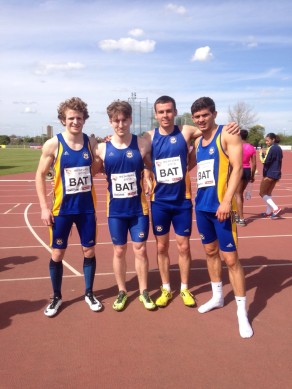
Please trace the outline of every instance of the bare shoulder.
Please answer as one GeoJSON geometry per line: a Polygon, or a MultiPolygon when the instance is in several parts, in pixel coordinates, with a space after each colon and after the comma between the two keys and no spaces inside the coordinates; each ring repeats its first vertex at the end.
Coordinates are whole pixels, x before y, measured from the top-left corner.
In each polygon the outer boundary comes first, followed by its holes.
{"type": "Polygon", "coordinates": [[[42,154],[45,155],[49,156],[50,155],[55,155],[56,152],[58,148],[58,140],[57,136],[52,137],[52,138],[47,140],[44,144],[42,150],[42,154]]]}
{"type": "Polygon", "coordinates": [[[106,143],[104,142],[100,142],[102,143],[96,143],[96,144],[93,150],[95,156],[101,158],[103,161],[104,159],[105,151],[106,147],[106,143]]]}
{"type": "Polygon", "coordinates": [[[233,134],[229,132],[228,127],[227,125],[224,125],[222,131],[222,140],[229,142],[227,143],[236,144],[241,143],[241,140],[240,133],[236,134],[233,134]]]}
{"type": "Polygon", "coordinates": [[[143,135],[139,136],[138,135],[138,140],[140,139],[144,139],[146,141],[151,142],[152,136],[153,138],[154,130],[150,130],[143,133],[143,135]]]}
{"type": "Polygon", "coordinates": [[[230,160],[236,160],[237,156],[242,155],[242,143],[240,135],[233,135],[229,133],[225,125],[222,130],[222,136],[221,140],[222,146],[224,150],[227,154],[228,155],[230,160]]]}
{"type": "Polygon", "coordinates": [[[148,151],[151,149],[151,138],[149,134],[147,136],[143,136],[146,134],[142,134],[144,135],[138,137],[138,146],[140,150],[142,149],[148,151]]]}

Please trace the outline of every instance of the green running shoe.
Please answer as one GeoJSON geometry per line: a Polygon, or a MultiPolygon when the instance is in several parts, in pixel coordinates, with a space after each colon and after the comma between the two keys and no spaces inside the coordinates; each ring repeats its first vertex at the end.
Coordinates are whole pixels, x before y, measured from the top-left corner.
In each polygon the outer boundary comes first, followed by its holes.
{"type": "Polygon", "coordinates": [[[117,298],[114,302],[113,307],[114,310],[118,311],[122,311],[124,309],[127,299],[127,295],[125,291],[119,291],[117,298]]]}
{"type": "Polygon", "coordinates": [[[148,291],[145,289],[141,295],[140,293],[139,300],[139,301],[143,303],[145,308],[148,310],[154,310],[156,307],[155,303],[152,300],[149,295],[148,291]]]}

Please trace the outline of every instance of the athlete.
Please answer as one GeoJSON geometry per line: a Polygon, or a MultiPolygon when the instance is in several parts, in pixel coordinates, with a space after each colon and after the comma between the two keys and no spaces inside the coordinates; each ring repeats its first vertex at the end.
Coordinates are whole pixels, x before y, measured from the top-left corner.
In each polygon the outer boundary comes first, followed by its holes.
{"type": "Polygon", "coordinates": [[[36,188],[41,209],[41,218],[44,224],[49,227],[50,235],[50,244],[52,248],[52,256],[49,264],[49,268],[53,291],[53,299],[44,312],[46,316],[51,317],[57,313],[62,303],[62,295],[61,290],[63,271],[63,260],[68,243],[68,239],[73,223],[76,225],[80,238],[84,258],[83,267],[85,282],[85,300],[92,311],[101,311],[102,305],[93,294],[93,287],[96,265],[95,251],[96,237],[96,218],[95,214],[96,200],[92,177],[92,168],[94,164],[94,157],[92,151],[95,141],[91,145],[88,136],[82,132],[84,123],[89,116],[86,104],[80,98],[74,97],[60,104],[58,108],[58,118],[64,127],[64,131],[45,142],[36,174],[36,188]],[[53,201],[52,208],[46,191],[46,176],[52,165],[54,170],[53,201]]]}
{"type": "Polygon", "coordinates": [[[260,195],[267,204],[266,212],[261,215],[264,217],[270,217],[272,220],[278,217],[282,209],[278,206],[277,206],[272,198],[272,193],[277,183],[281,177],[281,173],[283,154],[281,147],[278,144],[280,140],[278,136],[273,133],[266,134],[265,141],[268,147],[267,151],[262,156],[262,149],[260,155],[260,159],[263,164],[263,177],[260,186],[260,195]]]}
{"type": "MultiPolygon", "coordinates": [[[[162,282],[161,294],[155,302],[158,307],[166,307],[172,298],[170,279],[169,233],[171,224],[174,228],[178,253],[178,262],[181,280],[180,295],[185,305],[191,307],[196,305],[195,299],[188,287],[191,258],[189,239],[192,231],[192,210],[191,187],[188,169],[188,157],[191,140],[201,135],[200,129],[186,125],[181,128],[174,124],[177,112],[175,99],[168,96],[160,96],[154,104],[155,117],[160,126],[144,134],[143,138],[151,142],[152,168],[154,176],[154,187],[151,197],[151,206],[152,226],[157,245],[157,260],[162,282]]],[[[237,123],[231,123],[228,128],[232,131],[239,132],[237,123]]]]}
{"type": "Polygon", "coordinates": [[[244,129],[240,130],[240,135],[242,140],[243,152],[243,173],[240,181],[235,193],[235,197],[237,205],[237,212],[235,216],[235,219],[238,226],[246,226],[246,222],[244,218],[243,207],[244,201],[244,197],[243,195],[249,183],[253,183],[255,179],[256,165],[256,152],[254,146],[247,142],[248,136],[248,131],[244,129]]]}
{"type": "Polygon", "coordinates": [[[232,220],[231,213],[235,206],[234,194],[242,175],[242,145],[240,137],[230,135],[227,131],[226,126],[217,125],[215,121],[217,114],[214,101],[208,97],[202,97],[195,101],[191,107],[192,119],[202,132],[202,137],[195,140],[194,150],[197,162],[197,182],[198,188],[195,200],[195,209],[198,229],[205,250],[208,270],[211,281],[213,296],[209,301],[198,308],[199,313],[205,313],[215,308],[223,307],[224,301],[222,286],[222,269],[220,251],[228,269],[229,277],[235,296],[240,336],[247,339],[253,335],[253,331],[248,320],[246,308],[246,300],[245,279],[243,270],[238,257],[237,246],[236,223],[232,220]]]}
{"type": "Polygon", "coordinates": [[[139,299],[147,310],[152,310],[156,308],[148,293],[147,286],[149,263],[146,248],[146,243],[149,231],[149,213],[143,185],[143,178],[144,164],[151,164],[150,155],[151,148],[150,143],[139,137],[130,133],[130,128],[132,121],[132,109],[130,103],[123,101],[115,101],[106,108],[114,133],[108,142],[97,145],[98,169],[103,162],[108,184],[107,205],[108,226],[113,244],[113,268],[119,292],[113,306],[113,310],[120,311],[124,309],[127,300],[126,277],[126,265],[127,235],[130,231],[135,259],[135,266],[137,274],[140,292],[139,299]]]}

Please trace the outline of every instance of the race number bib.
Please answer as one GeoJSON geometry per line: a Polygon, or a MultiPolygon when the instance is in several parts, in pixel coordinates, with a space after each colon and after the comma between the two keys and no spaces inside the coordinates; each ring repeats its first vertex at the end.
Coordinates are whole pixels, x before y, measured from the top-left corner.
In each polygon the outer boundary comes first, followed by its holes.
{"type": "Polygon", "coordinates": [[[113,174],[111,175],[112,187],[112,192],[113,198],[130,198],[138,195],[137,184],[135,172],[129,172],[131,173],[127,173],[113,174]]]}
{"type": "Polygon", "coordinates": [[[197,164],[197,184],[198,188],[208,187],[213,186],[215,186],[214,169],[214,159],[210,159],[212,160],[206,160],[202,161],[197,164]]]}
{"type": "Polygon", "coordinates": [[[65,186],[66,194],[73,194],[87,192],[91,190],[91,186],[92,186],[91,180],[90,167],[89,166],[85,166],[83,167],[65,168],[64,171],[65,182],[65,186]]]}
{"type": "Polygon", "coordinates": [[[163,159],[155,160],[156,174],[157,178],[157,182],[167,184],[171,184],[179,181],[182,180],[183,176],[181,161],[180,156],[176,157],[168,158],[163,159]]]}

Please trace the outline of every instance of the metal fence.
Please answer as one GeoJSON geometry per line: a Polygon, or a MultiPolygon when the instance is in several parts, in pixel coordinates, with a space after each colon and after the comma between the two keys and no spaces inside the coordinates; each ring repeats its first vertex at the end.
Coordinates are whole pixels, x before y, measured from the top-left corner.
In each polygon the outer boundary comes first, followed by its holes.
{"type": "Polygon", "coordinates": [[[148,102],[148,98],[139,98],[134,91],[128,99],[128,101],[132,108],[132,119],[131,132],[138,135],[153,128],[154,123],[153,104],[148,102]]]}

